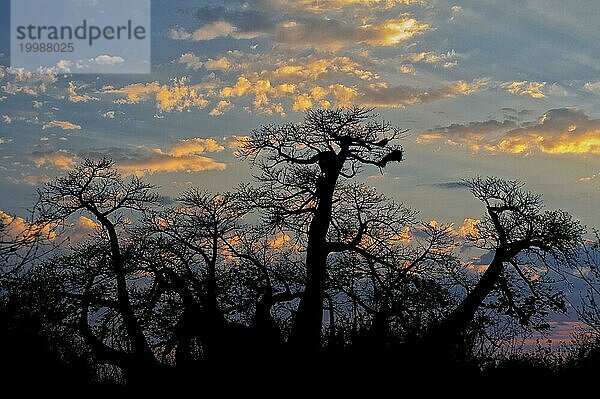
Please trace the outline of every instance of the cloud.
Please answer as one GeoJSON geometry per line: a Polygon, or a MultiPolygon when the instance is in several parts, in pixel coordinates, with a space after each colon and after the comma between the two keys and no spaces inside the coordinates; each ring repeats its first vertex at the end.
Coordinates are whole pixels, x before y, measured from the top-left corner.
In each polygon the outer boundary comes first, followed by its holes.
{"type": "Polygon", "coordinates": [[[423,89],[407,86],[390,86],[386,84],[373,84],[368,86],[366,90],[362,95],[360,99],[361,104],[368,106],[391,108],[398,108],[414,104],[427,103],[442,99],[460,96],[470,95],[487,87],[487,81],[483,79],[476,79],[471,82],[459,81],[450,83],[439,88],[423,89]]]}
{"type": "Polygon", "coordinates": [[[250,136],[244,135],[230,135],[232,136],[227,136],[223,138],[223,140],[228,149],[230,149],[236,151],[238,150],[245,144],[250,140],[250,136]]]}
{"type": "Polygon", "coordinates": [[[61,73],[71,73],[71,71],[70,67],[72,66],[72,62],[68,60],[60,60],[56,65],[57,70],[61,73]]]}
{"type": "Polygon", "coordinates": [[[553,155],[577,155],[600,154],[600,119],[592,119],[582,110],[563,108],[546,111],[536,122],[527,122],[519,124],[512,120],[507,120],[500,122],[493,120],[481,122],[472,122],[468,124],[454,124],[447,127],[432,130],[422,135],[417,139],[418,143],[425,144],[435,142],[442,142],[450,145],[466,147],[476,152],[483,150],[492,153],[505,153],[527,155],[537,152],[553,155]]]}
{"type": "Polygon", "coordinates": [[[138,83],[130,84],[125,86],[120,89],[116,89],[112,87],[106,87],[101,93],[113,94],[117,94],[124,95],[125,98],[115,101],[119,103],[135,104],[146,100],[150,98],[151,94],[158,92],[162,86],[157,82],[152,82],[150,83],[138,83]]]}
{"type": "Polygon", "coordinates": [[[186,139],[174,141],[168,150],[143,146],[123,149],[113,148],[85,155],[90,157],[110,155],[114,159],[119,170],[126,174],[141,176],[161,173],[184,172],[188,173],[215,170],[226,170],[226,164],[205,155],[207,153],[217,153],[222,151],[226,148],[213,139],[201,138],[186,139]]]}
{"type": "Polygon", "coordinates": [[[178,63],[183,64],[185,64],[186,68],[195,70],[199,70],[202,67],[203,63],[201,62],[199,57],[192,53],[184,53],[186,54],[182,54],[178,60],[178,63]]]}
{"type": "Polygon", "coordinates": [[[69,170],[76,165],[78,157],[73,154],[65,150],[59,150],[34,151],[28,156],[38,168],[43,166],[56,168],[65,171],[69,170]]]}
{"type": "Polygon", "coordinates": [[[588,176],[584,176],[578,179],[579,182],[587,182],[600,178],[600,172],[588,176]]]}
{"type": "Polygon", "coordinates": [[[545,98],[546,96],[544,92],[544,89],[546,85],[546,82],[515,81],[517,82],[510,82],[503,85],[506,91],[511,94],[520,96],[524,96],[536,99],[545,98]]]}
{"type": "Polygon", "coordinates": [[[390,19],[382,22],[357,26],[333,19],[307,19],[299,22],[293,21],[281,24],[277,28],[274,41],[285,44],[293,48],[314,48],[322,50],[338,50],[345,47],[360,44],[374,46],[394,46],[402,43],[428,30],[429,26],[405,14],[395,19],[390,19]]]}
{"type": "Polygon", "coordinates": [[[69,82],[69,101],[77,103],[80,102],[87,102],[91,100],[99,100],[98,98],[89,96],[84,94],[85,95],[81,95],[76,92],[76,87],[74,83],[73,82],[69,82]]]}
{"type": "Polygon", "coordinates": [[[287,82],[294,83],[303,82],[307,80],[315,81],[321,78],[335,78],[339,74],[346,75],[352,77],[357,77],[361,80],[367,81],[380,79],[376,73],[361,68],[358,63],[346,56],[310,56],[291,60],[287,59],[280,63],[275,70],[260,72],[265,76],[275,80],[283,80],[287,82]]]}
{"type": "Polygon", "coordinates": [[[478,226],[481,222],[482,221],[477,219],[465,218],[463,224],[458,230],[459,234],[465,237],[476,237],[479,233],[479,231],[478,226]]]}
{"type": "Polygon", "coordinates": [[[337,106],[342,107],[348,107],[354,105],[355,101],[359,94],[356,88],[346,86],[342,84],[335,84],[329,86],[329,91],[333,96],[335,100],[337,106]]]}
{"type": "Polygon", "coordinates": [[[249,32],[240,30],[227,21],[216,21],[204,25],[192,32],[189,32],[181,28],[174,28],[169,31],[168,35],[171,39],[176,40],[203,41],[212,40],[219,37],[225,37],[230,36],[237,39],[248,39],[257,37],[263,34],[262,32],[249,32]]]}
{"type": "Polygon", "coordinates": [[[119,56],[112,56],[105,54],[103,54],[89,60],[99,65],[104,65],[113,66],[117,65],[122,64],[125,62],[124,58],[119,56]]]}
{"type": "Polygon", "coordinates": [[[228,70],[231,66],[230,62],[229,61],[226,57],[222,57],[220,58],[215,60],[211,59],[207,61],[206,60],[205,67],[208,70],[228,70]]]}
{"type": "Polygon", "coordinates": [[[437,129],[433,129],[421,135],[417,138],[417,142],[423,144],[439,141],[442,141],[449,145],[460,145],[469,147],[473,152],[477,152],[483,148],[494,152],[494,146],[490,141],[490,135],[501,133],[517,127],[517,123],[511,120],[505,120],[501,122],[493,120],[478,122],[471,122],[467,124],[452,124],[448,126],[437,129]]]}
{"type": "Polygon", "coordinates": [[[127,85],[120,89],[116,89],[111,87],[103,89],[103,93],[114,94],[125,96],[114,101],[115,103],[124,104],[136,104],[142,101],[148,100],[153,96],[158,110],[168,112],[175,111],[179,112],[193,108],[203,108],[207,106],[209,102],[200,91],[200,85],[196,86],[188,84],[188,80],[184,77],[172,81],[171,85],[162,85],[158,82],[144,83],[138,83],[127,85]]]}
{"type": "Polygon", "coordinates": [[[40,69],[34,72],[28,71],[22,68],[16,68],[0,66],[0,78],[2,78],[4,84],[0,86],[0,89],[5,93],[14,95],[19,93],[23,93],[32,96],[37,96],[38,94],[46,92],[48,87],[58,80],[55,70],[51,68],[40,69]]]}
{"type": "Polygon", "coordinates": [[[465,189],[466,187],[464,183],[460,182],[445,182],[441,183],[436,183],[430,184],[430,186],[438,188],[450,190],[465,189]]]}
{"type": "Polygon", "coordinates": [[[19,179],[18,178],[18,183],[20,183],[32,186],[36,186],[42,184],[51,180],[47,175],[43,174],[39,175],[28,175],[24,176],[19,179]]]}
{"type": "Polygon", "coordinates": [[[600,94],[600,81],[595,81],[597,82],[588,82],[583,85],[584,89],[588,91],[596,94],[600,94]]]}
{"type": "MultiPolygon", "coordinates": [[[[337,10],[349,7],[363,7],[371,9],[388,9],[402,5],[423,4],[425,0],[296,0],[295,3],[308,11],[319,12],[337,10]]],[[[288,4],[287,2],[283,4],[288,4]]]]}
{"type": "Polygon", "coordinates": [[[56,127],[60,128],[63,130],[80,130],[81,126],[71,122],[67,121],[54,120],[52,121],[47,123],[42,126],[43,131],[44,130],[49,128],[56,127]]]}
{"type": "Polygon", "coordinates": [[[277,112],[283,115],[283,107],[279,104],[272,104],[270,99],[289,95],[295,92],[295,86],[291,84],[272,85],[270,80],[261,78],[256,75],[247,76],[241,75],[233,86],[224,87],[220,92],[220,96],[225,99],[232,98],[241,97],[249,95],[254,97],[253,105],[255,109],[263,110],[268,113],[277,112]]]}
{"type": "Polygon", "coordinates": [[[219,116],[223,114],[225,110],[229,110],[229,109],[233,108],[233,104],[230,101],[226,100],[222,100],[217,103],[216,107],[212,109],[209,113],[210,116],[219,116]]]}
{"type": "Polygon", "coordinates": [[[156,94],[156,100],[158,111],[176,111],[180,112],[192,108],[198,108],[202,109],[208,105],[208,100],[204,98],[203,94],[195,87],[187,84],[187,79],[183,78],[173,82],[172,86],[163,85],[156,94]]]}
{"type": "Polygon", "coordinates": [[[538,122],[506,133],[498,144],[498,148],[502,151],[519,154],[526,154],[536,151],[554,155],[569,154],[600,154],[600,119],[591,119],[584,111],[573,109],[562,108],[548,111],[541,116],[538,122]]]}
{"type": "Polygon", "coordinates": [[[179,140],[173,143],[169,152],[169,155],[179,157],[187,155],[198,154],[208,152],[220,152],[225,149],[222,145],[218,144],[215,139],[209,138],[210,139],[200,138],[194,138],[188,139],[179,140]]]}
{"type": "Polygon", "coordinates": [[[0,225],[5,226],[5,232],[11,240],[26,241],[32,241],[37,238],[55,239],[56,233],[52,230],[53,226],[49,224],[39,224],[31,223],[23,218],[17,216],[13,216],[0,209],[0,225]]]}
{"type": "Polygon", "coordinates": [[[397,57],[398,61],[403,62],[417,63],[434,64],[441,64],[445,68],[449,68],[453,67],[457,65],[458,61],[456,60],[459,56],[453,49],[445,53],[437,53],[429,51],[413,52],[404,53],[397,57]]]}
{"type": "Polygon", "coordinates": [[[415,67],[409,64],[403,64],[398,67],[398,71],[401,73],[406,74],[413,74],[415,71],[415,67]]]}

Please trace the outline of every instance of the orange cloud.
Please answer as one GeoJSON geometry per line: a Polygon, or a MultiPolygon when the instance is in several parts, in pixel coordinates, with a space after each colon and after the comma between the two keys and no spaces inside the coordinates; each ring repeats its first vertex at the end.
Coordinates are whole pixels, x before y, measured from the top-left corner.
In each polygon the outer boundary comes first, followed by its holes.
{"type": "Polygon", "coordinates": [[[479,233],[478,225],[482,222],[481,221],[477,219],[465,218],[463,224],[459,229],[459,232],[462,236],[467,237],[476,237],[479,233]]]}
{"type": "Polygon", "coordinates": [[[193,138],[189,139],[179,140],[172,143],[170,149],[166,151],[158,148],[153,149],[139,148],[116,159],[118,168],[124,173],[140,176],[162,172],[198,172],[212,170],[226,170],[226,164],[209,157],[202,154],[213,152],[220,152],[224,150],[223,146],[217,143],[215,139],[193,138]]]}
{"type": "Polygon", "coordinates": [[[193,138],[187,139],[179,140],[173,143],[169,152],[169,154],[175,157],[180,157],[186,155],[196,154],[208,152],[219,152],[224,150],[224,147],[216,142],[216,140],[211,138],[206,139],[204,138],[193,138]]]}
{"type": "Polygon", "coordinates": [[[87,102],[91,100],[99,100],[98,98],[89,96],[84,94],[85,95],[81,95],[76,92],[76,87],[74,83],[73,82],[69,82],[69,101],[77,103],[80,102],[87,102]]]}
{"type": "Polygon", "coordinates": [[[208,70],[226,70],[230,68],[231,67],[231,63],[229,61],[226,57],[222,57],[215,60],[211,59],[205,62],[205,68],[208,70]]]}
{"type": "Polygon", "coordinates": [[[254,100],[253,104],[255,109],[259,109],[268,113],[276,112],[283,115],[284,113],[283,107],[279,104],[271,104],[271,98],[277,98],[291,94],[296,90],[296,85],[285,83],[277,85],[272,85],[270,80],[260,78],[256,74],[249,76],[241,75],[233,86],[224,87],[220,93],[221,98],[242,97],[248,95],[254,96],[254,100]]]}
{"type": "MultiPolygon", "coordinates": [[[[293,2],[302,7],[307,11],[318,12],[337,10],[349,7],[355,7],[359,6],[371,9],[389,9],[397,6],[404,5],[421,4],[425,2],[422,0],[294,0],[293,2]]],[[[289,6],[288,2],[283,3],[289,6]]]]}
{"type": "Polygon", "coordinates": [[[277,42],[285,44],[293,48],[316,48],[322,50],[338,50],[342,48],[359,44],[374,46],[394,46],[402,43],[428,30],[429,26],[416,20],[408,15],[404,14],[395,19],[391,19],[378,23],[355,26],[333,19],[309,19],[301,22],[293,21],[281,24],[277,27],[275,38],[277,42]]]}
{"type": "Polygon", "coordinates": [[[47,128],[57,127],[62,129],[63,130],[80,130],[81,126],[71,122],[67,121],[54,120],[45,124],[42,126],[42,130],[49,129],[47,128]]]}
{"type": "Polygon", "coordinates": [[[200,86],[190,85],[187,82],[187,78],[174,79],[171,85],[162,85],[157,82],[142,84],[130,84],[120,89],[106,88],[103,93],[124,95],[126,97],[115,100],[116,103],[125,104],[134,104],[148,100],[154,95],[156,106],[158,110],[167,112],[176,111],[180,112],[192,108],[203,108],[207,106],[209,102],[200,91],[200,86]]]}
{"type": "Polygon", "coordinates": [[[417,140],[418,143],[425,144],[438,141],[442,141],[452,145],[469,147],[474,151],[500,152],[513,154],[528,155],[537,152],[554,155],[577,155],[600,154],[600,119],[591,119],[584,111],[573,109],[562,108],[547,111],[535,122],[524,123],[518,126],[512,121],[496,122],[498,121],[473,122],[467,125],[456,124],[421,135],[417,140]]]}
{"type": "Polygon", "coordinates": [[[77,157],[65,150],[58,150],[54,151],[35,151],[29,155],[30,158],[38,168],[44,166],[51,166],[57,168],[61,170],[69,170],[76,165],[77,161],[77,157]]]}
{"type": "Polygon", "coordinates": [[[516,81],[518,82],[512,82],[504,85],[505,89],[511,94],[522,96],[530,97],[536,99],[545,98],[546,96],[544,90],[546,83],[542,82],[516,81]]]}
{"type": "Polygon", "coordinates": [[[124,99],[120,99],[114,102],[120,103],[135,104],[149,99],[151,94],[153,94],[159,91],[161,86],[158,82],[153,82],[149,83],[139,83],[131,84],[127,85],[120,89],[115,89],[111,87],[108,87],[103,90],[103,93],[110,93],[126,95],[124,99]]]}
{"type": "Polygon", "coordinates": [[[0,209],[0,225],[4,226],[4,232],[9,238],[11,240],[23,242],[31,242],[38,238],[49,239],[53,240],[56,236],[56,234],[53,230],[53,226],[49,224],[39,224],[31,223],[21,217],[12,216],[0,209]]]}

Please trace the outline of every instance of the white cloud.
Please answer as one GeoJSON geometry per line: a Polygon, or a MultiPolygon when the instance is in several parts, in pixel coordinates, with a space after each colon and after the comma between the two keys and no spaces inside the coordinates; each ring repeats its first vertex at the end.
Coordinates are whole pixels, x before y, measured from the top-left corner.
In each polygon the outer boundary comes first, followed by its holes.
{"type": "Polygon", "coordinates": [[[114,66],[119,64],[123,64],[125,61],[123,57],[117,56],[112,56],[105,54],[103,54],[89,60],[99,65],[105,65],[114,66]]]}
{"type": "Polygon", "coordinates": [[[197,70],[201,68],[203,64],[200,60],[200,58],[194,54],[192,53],[184,53],[186,54],[182,54],[178,60],[178,63],[183,64],[185,64],[186,68],[197,70]]]}

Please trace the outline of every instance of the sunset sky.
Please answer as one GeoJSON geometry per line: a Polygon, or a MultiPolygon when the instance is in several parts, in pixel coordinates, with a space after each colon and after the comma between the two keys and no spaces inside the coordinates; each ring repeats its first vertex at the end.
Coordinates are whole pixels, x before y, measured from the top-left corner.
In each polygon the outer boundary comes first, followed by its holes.
{"type": "MultiPolygon", "coordinates": [[[[404,142],[406,161],[385,171],[366,170],[363,178],[393,198],[420,210],[422,219],[462,224],[466,218],[478,218],[483,209],[457,182],[478,174],[521,179],[533,190],[543,193],[548,206],[568,210],[590,226],[600,226],[597,204],[600,197],[600,28],[600,5],[597,0],[455,0],[342,0],[152,1],[152,73],[148,75],[72,74],[77,67],[62,64],[50,69],[31,71],[9,68],[7,1],[2,0],[0,50],[0,210],[21,213],[34,199],[35,186],[75,165],[81,157],[106,155],[116,160],[123,173],[141,175],[160,186],[164,195],[174,196],[191,185],[214,191],[228,190],[249,179],[248,164],[233,157],[240,138],[262,124],[298,121],[307,107],[374,106],[380,117],[410,131],[404,142]]],[[[108,66],[128,54],[98,54],[108,66]]]]}

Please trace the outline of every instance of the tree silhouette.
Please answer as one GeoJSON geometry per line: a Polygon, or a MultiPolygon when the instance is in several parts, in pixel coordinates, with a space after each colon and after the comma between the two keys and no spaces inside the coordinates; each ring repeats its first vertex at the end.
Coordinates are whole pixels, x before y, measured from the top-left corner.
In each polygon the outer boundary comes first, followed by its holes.
{"type": "MultiPolygon", "coordinates": [[[[592,242],[582,240],[585,229],[564,211],[545,211],[541,197],[524,190],[522,183],[494,178],[475,178],[465,183],[487,212],[466,236],[467,243],[493,258],[476,274],[459,252],[466,243],[452,225],[419,222],[417,211],[390,199],[360,181],[358,175],[365,167],[383,168],[402,159],[402,148],[393,143],[405,133],[380,121],[366,108],[308,111],[304,122],[262,127],[241,143],[240,157],[249,159],[260,170],[255,183],[242,184],[235,192],[216,193],[191,188],[173,200],[160,197],[153,186],[136,177],[124,178],[110,159],[86,160],[41,188],[30,221],[2,214],[0,229],[0,256],[4,262],[0,282],[0,316],[7,321],[0,333],[14,338],[22,328],[36,345],[47,346],[48,367],[80,365],[84,381],[91,381],[91,366],[116,370],[137,390],[155,378],[165,382],[195,381],[200,374],[210,381],[210,370],[224,370],[216,365],[237,365],[265,359],[272,366],[256,371],[264,374],[289,372],[282,359],[293,369],[308,373],[323,369],[328,379],[334,371],[351,368],[367,360],[404,354],[409,366],[421,358],[427,368],[439,360],[456,362],[459,349],[475,355],[474,342],[483,342],[503,327],[502,319],[526,328],[545,329],[549,311],[564,310],[565,302],[555,282],[577,275],[590,286],[579,312],[581,320],[598,329],[598,237],[592,242]],[[89,229],[85,235],[71,234],[71,227],[84,216],[89,229]]],[[[243,367],[227,375],[253,374],[243,367]]],[[[372,365],[372,374],[382,370],[372,365]]]]}
{"type": "MultiPolygon", "coordinates": [[[[121,238],[123,230],[127,228],[128,220],[127,216],[133,213],[141,212],[158,203],[158,195],[152,192],[154,187],[143,182],[137,176],[125,181],[114,168],[114,162],[105,158],[97,161],[85,159],[81,164],[66,174],[45,185],[39,192],[39,200],[36,210],[40,221],[54,224],[65,223],[72,215],[84,213],[97,222],[101,227],[98,243],[82,246],[75,251],[73,255],[60,258],[60,262],[82,272],[77,274],[76,290],[70,290],[65,296],[78,300],[81,306],[78,327],[87,344],[92,348],[98,358],[121,366],[132,379],[142,378],[144,372],[156,368],[156,359],[136,315],[128,284],[128,262],[131,258],[131,243],[121,238]],[[129,350],[125,351],[109,346],[95,334],[89,323],[89,310],[90,306],[102,306],[116,311],[122,320],[127,339],[129,350]],[[114,281],[115,300],[108,300],[102,296],[94,298],[95,286],[100,285],[108,290],[112,289],[106,279],[114,281]]],[[[72,280],[71,271],[67,266],[65,272],[63,285],[72,280]]]]}
{"type": "MultiPolygon", "coordinates": [[[[314,352],[320,348],[323,311],[328,255],[337,250],[328,239],[333,216],[333,207],[337,190],[341,181],[354,178],[364,166],[370,165],[385,168],[389,163],[401,161],[403,156],[402,147],[393,144],[404,132],[384,122],[376,122],[370,109],[360,108],[330,110],[308,110],[304,122],[297,124],[292,123],[280,126],[268,125],[252,132],[251,137],[242,144],[241,156],[250,157],[262,172],[258,179],[263,185],[257,190],[246,186],[247,198],[256,207],[265,211],[273,226],[289,227],[306,236],[306,284],[298,307],[291,339],[298,348],[314,352]]],[[[340,250],[351,249],[353,245],[349,244],[340,250]]]]}
{"type": "Polygon", "coordinates": [[[369,341],[374,345],[386,343],[391,334],[391,324],[395,325],[395,339],[416,339],[436,313],[449,304],[448,298],[449,294],[441,284],[445,275],[457,260],[453,252],[454,248],[451,226],[439,226],[435,224],[417,223],[416,212],[391,201],[371,188],[360,185],[349,185],[339,190],[335,203],[344,205],[336,206],[329,235],[329,249],[336,254],[335,260],[330,258],[330,285],[329,296],[342,305],[347,302],[367,315],[362,321],[368,328],[369,341]]]}
{"type": "Polygon", "coordinates": [[[581,305],[576,308],[579,318],[591,329],[592,333],[596,340],[600,339],[600,232],[594,231],[593,239],[583,241],[582,248],[579,258],[573,263],[575,270],[575,276],[579,279],[583,280],[587,291],[581,295],[581,305]]]}
{"type": "Polygon", "coordinates": [[[480,248],[493,253],[493,259],[477,282],[460,303],[433,331],[434,340],[454,344],[458,343],[477,312],[492,293],[496,293],[495,308],[517,318],[521,324],[526,325],[535,322],[535,316],[545,316],[549,310],[564,310],[564,303],[561,293],[553,291],[551,272],[555,272],[555,277],[564,275],[563,268],[568,268],[578,248],[584,228],[568,214],[562,210],[551,211],[545,210],[540,196],[523,190],[520,182],[489,177],[484,179],[477,177],[465,183],[476,198],[484,203],[487,213],[468,238],[480,248]]]}

